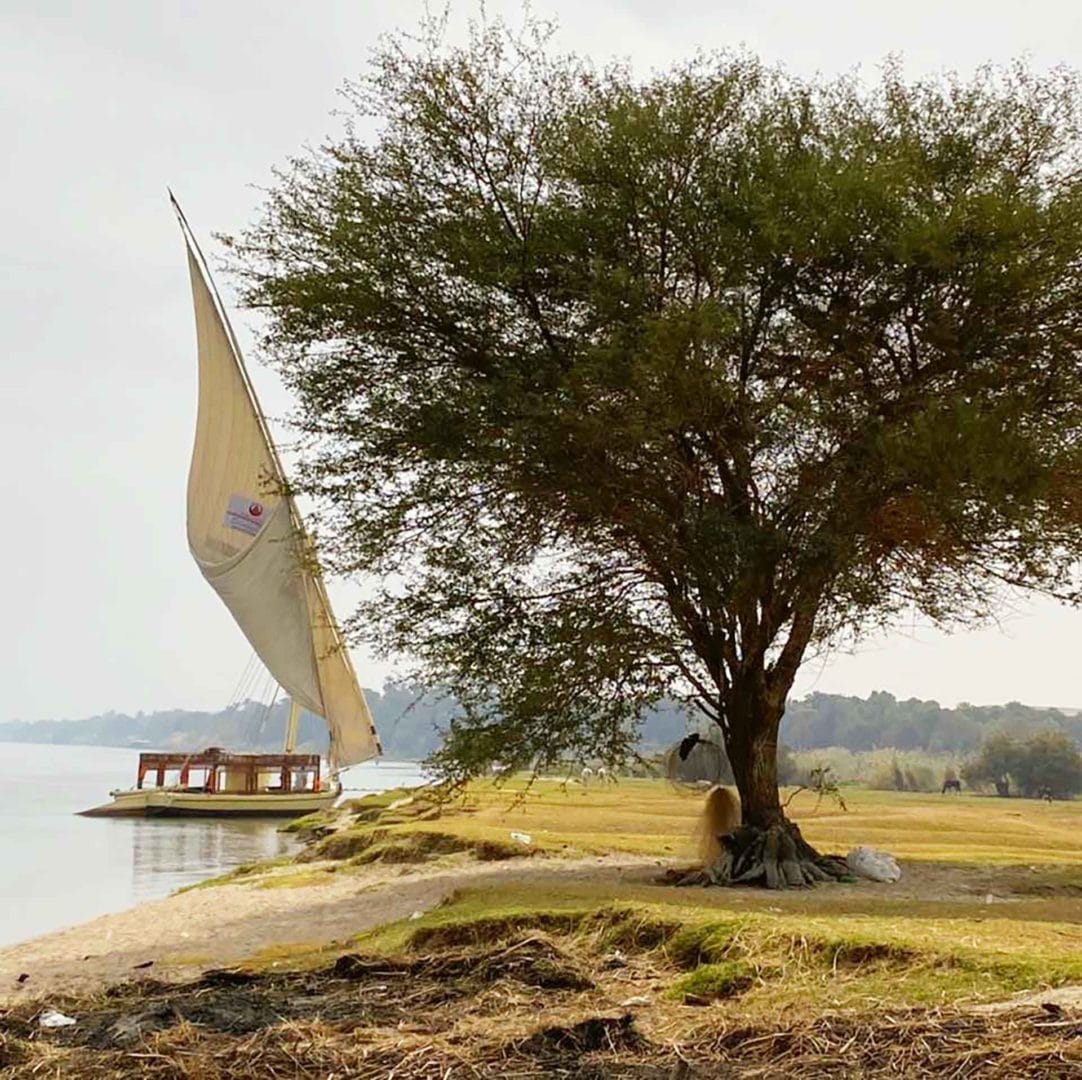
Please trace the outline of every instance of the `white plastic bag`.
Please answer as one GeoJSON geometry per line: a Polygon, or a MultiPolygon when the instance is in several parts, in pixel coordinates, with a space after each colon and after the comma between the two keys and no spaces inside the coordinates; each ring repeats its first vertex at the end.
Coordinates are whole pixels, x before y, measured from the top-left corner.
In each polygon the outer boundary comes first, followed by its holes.
{"type": "Polygon", "coordinates": [[[890,853],[876,850],[865,846],[859,846],[849,852],[846,859],[849,870],[856,876],[880,882],[895,882],[900,879],[902,872],[895,859],[890,853]]]}
{"type": "Polygon", "coordinates": [[[77,1020],[54,1010],[47,1010],[39,1016],[39,1026],[43,1028],[57,1028],[64,1027],[76,1024],[77,1020]]]}

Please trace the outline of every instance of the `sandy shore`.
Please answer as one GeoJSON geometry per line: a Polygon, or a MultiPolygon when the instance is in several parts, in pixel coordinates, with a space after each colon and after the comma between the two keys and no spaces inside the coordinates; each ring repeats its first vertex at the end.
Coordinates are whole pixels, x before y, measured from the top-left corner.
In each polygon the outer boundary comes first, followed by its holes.
{"type": "Polygon", "coordinates": [[[83,992],[142,975],[160,979],[190,977],[208,969],[235,964],[272,947],[345,944],[354,934],[434,908],[457,889],[507,881],[542,884],[588,878],[593,881],[647,880],[658,872],[658,861],[621,856],[570,860],[537,858],[468,865],[450,870],[375,868],[363,875],[329,875],[326,884],[271,889],[240,883],[187,891],[52,933],[0,950],[0,1002],[60,992],[83,992]]]}

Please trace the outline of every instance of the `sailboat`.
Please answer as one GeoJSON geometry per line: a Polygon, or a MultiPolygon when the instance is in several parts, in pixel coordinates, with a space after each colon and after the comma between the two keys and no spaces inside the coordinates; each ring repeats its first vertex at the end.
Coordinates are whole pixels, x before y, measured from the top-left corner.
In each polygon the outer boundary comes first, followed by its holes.
{"type": "Polygon", "coordinates": [[[202,574],[227,607],[238,626],[291,703],[282,754],[230,753],[217,746],[193,753],[140,753],[136,787],[110,792],[112,801],[82,813],[90,815],[299,815],[330,806],[341,795],[340,770],[382,753],[374,724],[325,589],[318,561],[297,507],[287,490],[285,473],[226,314],[196,240],[176,200],[171,197],[184,237],[195,312],[199,378],[197,423],[187,487],[187,532],[190,551],[202,574]],[[320,755],[295,752],[300,709],[324,719],[329,735],[329,775],[322,775],[320,755]]]}

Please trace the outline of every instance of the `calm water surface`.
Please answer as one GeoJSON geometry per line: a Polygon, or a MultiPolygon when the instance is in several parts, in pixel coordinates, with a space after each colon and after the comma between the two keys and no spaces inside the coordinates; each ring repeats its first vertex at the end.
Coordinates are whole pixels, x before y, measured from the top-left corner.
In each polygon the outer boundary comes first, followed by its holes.
{"type": "MultiPolygon", "coordinates": [[[[106,802],[110,789],[133,786],[139,750],[0,743],[0,947],[165,895],[179,887],[210,877],[250,860],[271,857],[294,849],[295,841],[276,832],[281,819],[230,821],[218,819],[111,819],[78,817],[75,812],[106,802]]],[[[356,766],[342,774],[348,797],[423,782],[415,763],[386,762],[356,766]]]]}

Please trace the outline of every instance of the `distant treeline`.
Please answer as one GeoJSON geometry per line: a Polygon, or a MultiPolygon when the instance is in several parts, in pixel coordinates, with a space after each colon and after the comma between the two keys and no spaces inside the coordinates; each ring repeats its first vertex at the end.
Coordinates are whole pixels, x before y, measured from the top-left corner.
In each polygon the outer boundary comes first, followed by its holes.
{"type": "MultiPolygon", "coordinates": [[[[898,700],[890,693],[875,692],[868,699],[816,693],[789,703],[781,728],[781,741],[796,749],[839,747],[861,752],[882,747],[965,754],[977,750],[986,736],[1003,730],[1019,737],[1045,730],[1061,731],[1082,743],[1082,715],[1020,705],[943,707],[934,701],[898,700]]],[[[283,701],[271,708],[252,701],[217,713],[174,710],[129,715],[112,712],[80,720],[0,722],[0,741],[14,742],[189,749],[218,745],[237,750],[272,750],[281,747],[288,706],[283,701]]],[[[439,743],[439,730],[447,724],[457,708],[453,700],[408,686],[388,684],[381,691],[365,690],[387,757],[400,760],[423,760],[439,743]]],[[[663,702],[643,717],[640,745],[645,754],[670,746],[693,728],[707,726],[690,718],[676,702],[663,702]]],[[[310,752],[324,751],[328,742],[322,720],[302,713],[297,749],[310,752]]]]}
{"type": "MultiPolygon", "coordinates": [[[[104,746],[188,750],[220,745],[236,751],[280,750],[289,706],[284,700],[272,706],[248,701],[216,713],[176,709],[131,715],[113,712],[78,720],[18,721],[0,722],[0,742],[104,746]]],[[[398,760],[421,760],[438,746],[440,729],[446,726],[457,708],[453,699],[408,686],[387,684],[382,691],[364,690],[387,758],[398,760]]],[[[664,703],[644,717],[642,732],[643,750],[658,750],[683,737],[690,726],[679,704],[664,703]]],[[[328,740],[323,720],[302,711],[296,748],[301,752],[325,752],[328,740]]]]}
{"type": "Polygon", "coordinates": [[[1053,708],[1033,708],[1014,701],[1002,706],[976,706],[965,703],[949,709],[934,701],[898,700],[888,692],[873,692],[868,699],[816,693],[788,704],[781,728],[781,740],[796,749],[812,749],[836,746],[859,752],[885,747],[903,750],[967,753],[977,750],[987,736],[1001,731],[1024,737],[1046,730],[1060,731],[1082,743],[1082,715],[1053,708]]]}

